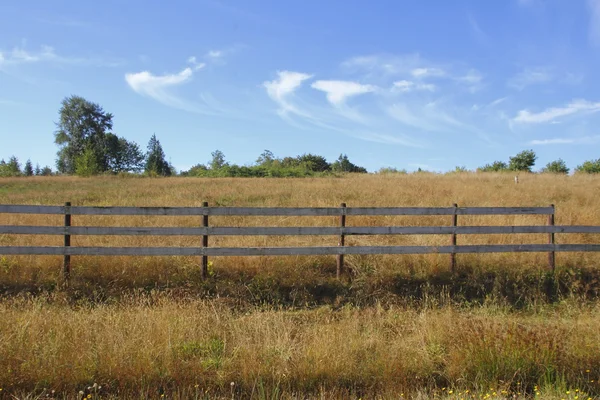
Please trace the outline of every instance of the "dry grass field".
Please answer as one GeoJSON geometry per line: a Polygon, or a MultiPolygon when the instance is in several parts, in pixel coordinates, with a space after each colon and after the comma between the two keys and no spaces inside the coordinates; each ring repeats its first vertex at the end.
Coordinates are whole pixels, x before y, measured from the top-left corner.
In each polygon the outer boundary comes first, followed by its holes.
{"type": "MultiPolygon", "coordinates": [[[[342,281],[335,280],[335,256],[219,257],[211,259],[210,278],[201,281],[197,257],[74,257],[70,287],[60,287],[62,257],[0,256],[0,398],[221,398],[225,399],[378,398],[520,398],[577,399],[600,398],[600,253],[558,253],[556,274],[547,272],[547,254],[503,254],[459,255],[456,272],[449,272],[449,255],[379,256],[347,256],[348,272],[342,281]]],[[[600,180],[592,176],[522,175],[517,186],[510,174],[458,174],[365,175],[307,179],[234,179],[97,177],[93,178],[58,177],[0,178],[0,204],[92,205],[105,206],[200,206],[204,200],[215,206],[332,207],[344,202],[351,206],[537,206],[556,205],[556,225],[600,225],[600,180]]],[[[210,226],[336,226],[336,217],[211,217],[210,226]]],[[[72,237],[72,245],[165,246],[198,246],[200,237],[72,237]]],[[[200,226],[200,218],[73,216],[73,225],[200,226]]],[[[337,237],[210,237],[210,246],[336,245],[337,237]]],[[[390,225],[450,225],[450,217],[410,217],[348,217],[347,226],[390,225]]],[[[449,244],[448,235],[347,237],[347,244],[405,244],[424,245],[449,244]]],[[[459,216],[459,225],[545,225],[545,216],[459,216]]],[[[545,243],[547,235],[459,235],[458,244],[491,243],[545,243]]],[[[0,245],[62,245],[62,237],[0,235],[0,245]]],[[[60,225],[63,217],[2,214],[0,224],[60,225]]],[[[556,234],[556,243],[600,243],[600,235],[556,234]]]]}

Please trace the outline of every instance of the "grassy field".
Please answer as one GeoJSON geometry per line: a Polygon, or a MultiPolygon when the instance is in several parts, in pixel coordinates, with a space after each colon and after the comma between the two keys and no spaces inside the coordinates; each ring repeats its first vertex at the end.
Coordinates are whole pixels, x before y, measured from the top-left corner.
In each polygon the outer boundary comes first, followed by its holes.
{"type": "MultiPolygon", "coordinates": [[[[557,254],[557,273],[547,272],[547,254],[458,255],[457,271],[449,272],[449,255],[381,256],[347,256],[348,272],[342,281],[335,280],[335,256],[277,257],[224,257],[211,259],[211,277],[201,281],[197,257],[73,257],[72,281],[67,289],[60,286],[61,257],[0,257],[0,398],[114,398],[400,398],[600,398],[600,254],[557,254]]],[[[215,206],[337,206],[344,201],[350,206],[541,206],[556,204],[556,224],[600,225],[600,181],[592,176],[522,175],[517,186],[510,174],[370,175],[307,179],[91,178],[58,177],[0,178],[0,203],[60,205],[69,200],[73,205],[200,206],[204,200],[215,206]]],[[[333,217],[211,217],[211,226],[334,226],[339,222],[333,217]]],[[[336,245],[336,237],[211,237],[211,246],[336,245]]],[[[200,219],[177,217],[73,217],[73,225],[199,226],[200,219]]],[[[197,245],[198,237],[151,237],[73,237],[73,245],[197,245]]],[[[450,225],[450,216],[434,217],[348,217],[346,225],[450,225]]],[[[349,237],[348,244],[449,244],[449,236],[427,235],[398,237],[349,237]]],[[[492,243],[545,243],[547,235],[459,235],[459,244],[492,243]]],[[[546,224],[543,216],[460,217],[459,225],[546,224]]],[[[62,216],[31,216],[0,214],[0,224],[61,225],[62,216]]],[[[62,237],[0,235],[0,245],[61,245],[62,237]]],[[[600,235],[556,235],[558,243],[599,243],[600,235]]]]}

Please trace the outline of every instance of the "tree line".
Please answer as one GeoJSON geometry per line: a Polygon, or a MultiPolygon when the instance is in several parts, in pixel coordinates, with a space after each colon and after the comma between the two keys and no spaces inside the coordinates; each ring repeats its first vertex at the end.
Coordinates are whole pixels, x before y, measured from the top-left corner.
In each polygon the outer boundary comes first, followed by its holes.
{"type": "MultiPolygon", "coordinates": [[[[102,107],[79,96],[71,96],[62,100],[59,112],[59,120],[56,124],[57,128],[54,134],[55,143],[59,146],[56,162],[56,174],[85,176],[126,173],[154,176],[177,176],[177,172],[168,160],[158,139],[154,133],[150,138],[144,153],[138,144],[118,135],[113,132],[112,114],[104,111],[102,107]]],[[[304,154],[293,157],[277,158],[270,150],[265,150],[252,165],[241,166],[227,162],[223,153],[219,149],[211,153],[212,158],[205,164],[196,164],[188,170],[179,172],[179,176],[218,177],[292,177],[312,176],[343,173],[367,173],[366,169],[351,162],[346,154],[342,154],[331,164],[322,156],[311,154],[304,154]]],[[[532,172],[537,156],[533,150],[525,150],[504,161],[496,161],[478,168],[476,172],[532,172]]],[[[0,160],[0,176],[30,176],[37,175],[46,176],[54,173],[49,166],[40,167],[37,163],[34,169],[29,159],[22,168],[17,157],[13,156],[8,161],[0,160]]],[[[568,174],[570,170],[561,158],[549,163],[541,169],[541,173],[568,174]]],[[[586,161],[575,168],[575,173],[600,173],[600,159],[586,161]]],[[[395,168],[382,168],[377,173],[407,173],[406,170],[399,170],[395,168]]],[[[455,172],[467,172],[466,167],[456,167],[455,172]]],[[[418,172],[426,172],[419,168],[418,172]]]]}

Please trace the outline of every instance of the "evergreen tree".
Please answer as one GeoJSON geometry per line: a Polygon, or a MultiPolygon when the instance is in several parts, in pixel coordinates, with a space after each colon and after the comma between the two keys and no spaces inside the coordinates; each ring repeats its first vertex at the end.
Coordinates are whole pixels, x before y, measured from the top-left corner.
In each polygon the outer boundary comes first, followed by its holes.
{"type": "Polygon", "coordinates": [[[344,154],[340,154],[339,159],[334,162],[331,166],[332,171],[339,172],[348,172],[361,173],[365,173],[368,171],[364,168],[356,165],[349,161],[348,156],[344,154]]]}
{"type": "Polygon", "coordinates": [[[148,143],[145,168],[145,172],[151,175],[166,176],[170,176],[172,173],[172,169],[168,162],[166,161],[164,152],[160,143],[155,134],[154,133],[148,143]]]}
{"type": "Polygon", "coordinates": [[[41,169],[39,165],[39,163],[36,163],[35,171],[34,172],[36,176],[42,175],[41,174],[41,169]]]}
{"type": "Polygon", "coordinates": [[[47,166],[46,166],[41,170],[40,175],[45,176],[50,176],[52,175],[52,171],[51,167],[47,166]]]}
{"type": "Polygon", "coordinates": [[[28,159],[25,165],[23,172],[25,176],[31,176],[35,173],[34,172],[31,161],[32,160],[28,159]]]}
{"type": "Polygon", "coordinates": [[[7,164],[6,165],[7,171],[10,176],[17,176],[21,175],[21,169],[20,164],[17,157],[15,156],[11,156],[7,164]]]}

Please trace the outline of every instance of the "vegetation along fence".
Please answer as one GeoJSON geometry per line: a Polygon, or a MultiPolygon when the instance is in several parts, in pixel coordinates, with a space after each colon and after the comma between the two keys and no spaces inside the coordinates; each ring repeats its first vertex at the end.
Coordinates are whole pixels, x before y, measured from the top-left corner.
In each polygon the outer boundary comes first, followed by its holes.
{"type": "Polygon", "coordinates": [[[69,202],[62,206],[24,205],[0,205],[0,213],[39,214],[64,214],[64,226],[44,226],[0,225],[0,234],[19,235],[64,235],[64,246],[0,246],[0,255],[64,255],[64,278],[69,279],[72,255],[200,256],[202,260],[202,277],[207,276],[208,256],[337,255],[337,278],[342,273],[344,266],[344,256],[352,254],[424,254],[443,253],[450,254],[451,269],[455,269],[457,253],[548,252],[548,269],[555,270],[555,252],[600,252],[600,244],[556,244],[554,234],[559,233],[600,233],[600,226],[559,226],[554,224],[555,211],[554,204],[547,207],[459,207],[455,204],[451,207],[346,207],[345,202],[338,207],[304,208],[252,207],[209,207],[206,201],[202,207],[107,207],[73,206],[69,202]],[[79,247],[71,246],[71,235],[172,235],[201,236],[201,246],[195,247],[79,247]],[[340,236],[338,246],[301,247],[209,247],[208,236],[226,236],[230,235],[248,236],[253,235],[331,235],[340,236]],[[301,227],[209,227],[209,216],[339,216],[339,226],[301,227]],[[178,216],[201,217],[201,227],[168,227],[72,226],[72,219],[74,215],[135,216],[178,216]],[[446,246],[345,246],[345,235],[450,235],[450,244],[446,246]],[[437,216],[442,215],[451,216],[451,226],[346,226],[346,218],[353,216],[437,216]],[[546,225],[524,226],[458,226],[458,215],[536,215],[547,216],[546,225]],[[548,244],[457,245],[457,235],[486,234],[520,234],[525,233],[548,234],[548,244]]]}

